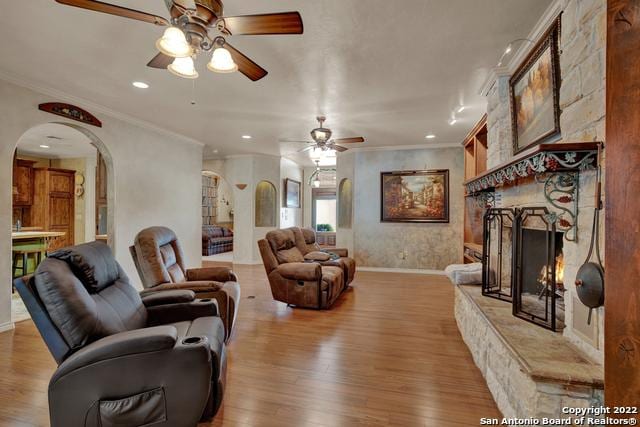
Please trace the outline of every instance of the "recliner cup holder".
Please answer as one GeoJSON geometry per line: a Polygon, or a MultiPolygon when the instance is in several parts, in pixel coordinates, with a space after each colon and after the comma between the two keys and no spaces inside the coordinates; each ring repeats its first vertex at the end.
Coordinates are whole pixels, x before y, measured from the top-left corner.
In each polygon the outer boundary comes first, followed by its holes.
{"type": "Polygon", "coordinates": [[[188,337],[182,340],[182,344],[187,345],[193,345],[202,343],[205,340],[201,337],[188,337]]]}
{"type": "Polygon", "coordinates": [[[199,299],[199,302],[206,303],[206,302],[210,302],[213,300],[210,298],[206,298],[202,299],[199,299]]]}

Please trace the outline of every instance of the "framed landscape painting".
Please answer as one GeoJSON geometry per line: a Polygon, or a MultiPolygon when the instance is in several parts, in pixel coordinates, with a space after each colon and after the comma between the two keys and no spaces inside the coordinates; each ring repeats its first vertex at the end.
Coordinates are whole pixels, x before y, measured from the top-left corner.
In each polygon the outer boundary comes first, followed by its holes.
{"type": "Polygon", "coordinates": [[[518,153],[529,147],[540,143],[560,133],[559,111],[559,71],[558,38],[560,26],[560,18],[558,18],[529,56],[511,78],[510,83],[514,154],[518,153]]]}
{"type": "Polygon", "coordinates": [[[301,208],[301,182],[286,178],[285,181],[285,207],[292,208],[301,208]]]}
{"type": "Polygon", "coordinates": [[[381,172],[381,222],[408,222],[449,223],[449,170],[423,170],[421,171],[407,171],[381,172]]]}

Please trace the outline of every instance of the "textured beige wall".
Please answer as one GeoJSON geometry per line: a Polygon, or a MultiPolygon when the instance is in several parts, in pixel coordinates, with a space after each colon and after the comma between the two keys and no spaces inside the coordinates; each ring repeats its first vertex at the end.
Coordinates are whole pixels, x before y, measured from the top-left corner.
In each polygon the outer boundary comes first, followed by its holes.
{"type": "Polygon", "coordinates": [[[371,267],[442,270],[449,264],[461,262],[462,254],[463,209],[463,148],[455,148],[359,152],[355,154],[354,207],[354,217],[353,221],[355,256],[357,265],[371,267]],[[450,215],[450,223],[380,223],[380,173],[388,171],[419,170],[426,169],[449,169],[450,215]]]}
{"type": "MultiPolygon", "coordinates": [[[[177,136],[92,111],[103,123],[103,128],[87,127],[108,148],[115,172],[110,182],[114,182],[114,225],[113,247],[116,257],[132,280],[139,286],[139,280],[128,250],[138,230],[153,225],[164,225],[174,229],[184,245],[186,260],[189,266],[201,265],[201,188],[202,146],[177,136]]],[[[43,123],[58,122],[80,125],[38,110],[37,104],[53,101],[50,96],[0,80],[0,230],[4,230],[5,234],[0,241],[0,329],[11,327],[11,237],[11,203],[12,157],[18,139],[30,128],[43,123]]]]}

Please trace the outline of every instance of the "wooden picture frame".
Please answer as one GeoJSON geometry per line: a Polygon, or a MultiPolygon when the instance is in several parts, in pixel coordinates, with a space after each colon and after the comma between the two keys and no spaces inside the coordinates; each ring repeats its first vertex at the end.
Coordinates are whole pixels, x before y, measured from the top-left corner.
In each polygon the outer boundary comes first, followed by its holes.
{"type": "Polygon", "coordinates": [[[440,223],[449,223],[449,169],[439,169],[437,170],[424,170],[381,172],[381,195],[380,222],[440,223]]]}
{"type": "Polygon", "coordinates": [[[560,134],[560,118],[559,97],[560,75],[559,53],[560,15],[509,80],[513,142],[513,153],[516,154],[530,147],[548,140],[560,134]]]}
{"type": "Polygon", "coordinates": [[[285,207],[290,208],[301,208],[301,182],[292,179],[286,178],[285,181],[285,207]]]}

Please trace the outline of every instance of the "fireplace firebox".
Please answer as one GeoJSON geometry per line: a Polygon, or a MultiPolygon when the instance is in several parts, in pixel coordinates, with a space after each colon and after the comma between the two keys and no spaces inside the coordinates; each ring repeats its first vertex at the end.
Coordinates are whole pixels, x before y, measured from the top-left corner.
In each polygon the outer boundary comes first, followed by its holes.
{"type": "Polygon", "coordinates": [[[526,207],[522,208],[487,209],[484,218],[483,269],[483,295],[511,302],[514,316],[554,331],[561,330],[564,326],[563,273],[564,269],[563,252],[563,234],[556,229],[557,216],[544,207],[526,207]]]}

